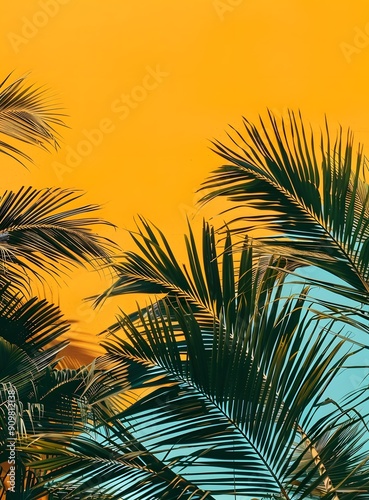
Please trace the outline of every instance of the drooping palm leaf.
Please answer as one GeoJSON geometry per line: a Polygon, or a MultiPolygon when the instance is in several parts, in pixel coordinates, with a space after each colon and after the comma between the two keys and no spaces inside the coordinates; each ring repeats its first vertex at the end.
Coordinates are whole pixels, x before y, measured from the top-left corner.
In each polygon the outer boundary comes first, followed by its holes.
{"type": "MultiPolygon", "coordinates": [[[[122,390],[121,385],[109,378],[105,363],[72,369],[57,369],[58,355],[65,345],[66,341],[50,346],[51,342],[64,333],[68,325],[62,320],[59,309],[42,301],[31,299],[25,302],[15,297],[6,304],[3,303],[0,333],[0,417],[9,422],[7,416],[9,409],[9,388],[15,395],[17,442],[17,458],[16,463],[18,496],[22,494],[27,498],[37,498],[33,494],[34,489],[40,482],[38,471],[28,466],[31,451],[27,449],[22,453],[19,446],[22,439],[27,439],[34,444],[40,432],[46,435],[46,442],[50,445],[53,435],[63,435],[65,439],[82,434],[86,431],[87,426],[104,424],[99,419],[99,415],[111,415],[109,396],[122,390]],[[6,341],[1,334],[10,339],[6,341]],[[28,481],[30,474],[33,479],[28,481]],[[104,375],[103,381],[100,373],[104,375]]],[[[9,454],[6,446],[9,426],[1,426],[0,435],[0,460],[6,462],[9,454]]],[[[0,487],[0,496],[5,494],[5,489],[0,487]]],[[[40,459],[40,446],[36,444],[40,459]]]]}
{"type": "MultiPolygon", "coordinates": [[[[122,410],[122,399],[118,393],[131,387],[121,366],[119,370],[121,381],[109,376],[110,362],[103,359],[97,361],[88,367],[56,369],[55,355],[64,347],[65,342],[49,347],[47,345],[65,332],[69,325],[63,320],[57,307],[35,299],[26,300],[8,295],[4,289],[2,294],[1,323],[0,333],[9,338],[9,342],[0,336],[0,415],[6,418],[7,391],[10,387],[16,394],[17,420],[18,438],[28,439],[31,444],[36,443],[38,458],[42,457],[42,449],[39,443],[39,433],[44,434],[43,445],[53,449],[53,455],[58,453],[58,443],[53,441],[55,436],[67,442],[71,437],[83,434],[92,425],[103,426],[114,413],[122,410]],[[118,401],[110,403],[109,398],[113,393],[118,401]]],[[[21,452],[19,446],[17,460],[17,471],[32,474],[34,480],[29,482],[18,479],[19,495],[23,493],[28,498],[36,498],[37,489],[41,479],[36,468],[29,468],[30,455],[32,447],[21,452]]],[[[3,426],[0,435],[2,458],[7,459],[7,426],[3,426]]],[[[92,498],[101,498],[99,488],[92,498]]],[[[0,495],[5,491],[0,488],[0,495]]],[[[105,449],[105,454],[111,451],[105,449]]],[[[105,498],[112,498],[109,494],[105,498]]]]}
{"type": "MultiPolygon", "coordinates": [[[[110,404],[109,397],[115,394],[120,403],[125,399],[128,408],[136,398],[129,395],[132,387],[126,372],[132,368],[129,363],[120,363],[118,367],[108,355],[107,360],[97,360],[95,368],[81,378],[81,372],[75,374],[75,380],[79,383],[74,392],[74,399],[78,402],[78,396],[82,397],[78,404],[87,410],[86,418],[82,419],[78,411],[67,409],[64,415],[58,407],[49,424],[42,419],[40,429],[18,442],[18,448],[24,455],[25,464],[35,471],[38,481],[28,492],[33,499],[46,493],[64,495],[63,498],[73,498],[94,499],[105,498],[117,499],[124,495],[132,494],[136,498],[149,498],[147,491],[152,489],[161,494],[160,498],[177,499],[184,490],[183,498],[199,499],[212,497],[198,491],[194,485],[171,470],[158,458],[150,453],[140,441],[134,438],[127,427],[114,418],[118,411],[110,404]],[[142,489],[142,496],[137,496],[142,489]]],[[[53,373],[63,385],[65,371],[53,373]]],[[[136,366],[133,370],[136,374],[140,371],[145,378],[144,369],[138,370],[136,366]]],[[[150,380],[146,380],[146,389],[155,383],[150,380]]],[[[54,397],[58,397],[58,387],[53,387],[54,397]]],[[[68,374],[66,383],[74,382],[68,374]]],[[[50,407],[46,397],[45,408],[50,407]]]]}
{"type": "MultiPolygon", "coordinates": [[[[75,370],[59,370],[53,369],[48,352],[40,352],[31,358],[22,350],[0,338],[0,352],[3,369],[1,370],[0,413],[8,423],[10,418],[6,418],[8,409],[8,392],[9,388],[15,391],[17,416],[16,422],[17,434],[17,451],[16,468],[18,476],[17,483],[17,489],[19,497],[22,493],[25,498],[40,498],[34,493],[41,480],[38,469],[29,465],[32,458],[32,446],[35,444],[39,460],[42,456],[42,446],[38,443],[39,433],[43,433],[45,445],[54,448],[53,455],[58,453],[57,443],[53,443],[53,438],[63,436],[64,441],[68,441],[71,437],[80,435],[86,431],[87,426],[94,424],[99,425],[86,397],[86,384],[92,374],[88,367],[75,370]],[[32,444],[22,451],[21,446],[23,441],[32,444]],[[3,360],[3,342],[8,346],[6,355],[3,360]],[[28,476],[32,476],[33,481],[27,481],[28,476]]],[[[7,462],[9,454],[6,444],[9,438],[8,431],[9,426],[3,426],[0,433],[0,457],[3,462],[7,462]]],[[[4,493],[4,489],[0,487],[0,496],[4,493]]],[[[98,493],[94,498],[100,498],[98,493]]]]}
{"type": "MultiPolygon", "coordinates": [[[[147,223],[144,219],[140,218],[143,228],[137,227],[137,233],[131,231],[131,236],[141,253],[131,252],[125,252],[122,262],[114,265],[118,278],[114,284],[102,295],[98,299],[98,303],[108,297],[129,293],[145,293],[157,295],[166,294],[182,295],[190,300],[197,302],[203,307],[209,307],[211,302],[210,293],[218,294],[218,287],[207,288],[203,281],[203,276],[198,264],[198,253],[191,255],[191,268],[195,272],[192,280],[186,269],[182,268],[173,254],[165,237],[161,231],[147,223]]],[[[214,233],[208,235],[208,241],[204,242],[207,246],[205,251],[209,252],[210,259],[215,256],[215,250],[214,233]]],[[[187,248],[191,254],[192,233],[190,231],[190,240],[186,239],[187,248]]],[[[207,269],[211,273],[211,268],[207,269]]],[[[218,274],[218,268],[215,273],[218,274]]]]}
{"type": "MultiPolygon", "coordinates": [[[[279,121],[269,112],[269,122],[261,120],[258,127],[244,118],[245,129],[243,134],[235,130],[230,138],[234,145],[228,146],[216,141],[213,150],[228,162],[216,170],[202,186],[208,191],[201,201],[206,202],[218,196],[227,197],[233,204],[230,209],[236,211],[229,223],[235,231],[243,232],[256,228],[272,231],[272,235],[258,238],[259,242],[269,246],[269,250],[304,264],[311,264],[332,273],[349,285],[340,292],[356,300],[367,301],[369,288],[369,255],[368,251],[369,231],[369,189],[364,179],[364,163],[362,148],[355,149],[352,135],[349,131],[345,137],[341,129],[333,140],[328,129],[316,139],[311,131],[307,131],[300,114],[290,113],[288,119],[279,121]],[[247,212],[248,207],[259,210],[260,214],[251,216],[247,212]]],[[[331,288],[330,284],[319,282],[331,288]]]]}
{"type": "Polygon", "coordinates": [[[91,265],[97,267],[108,260],[115,245],[109,240],[100,236],[93,232],[92,228],[99,224],[109,224],[105,221],[89,215],[98,209],[98,205],[89,205],[75,206],[74,202],[81,197],[81,193],[66,189],[54,188],[39,190],[31,188],[21,188],[18,192],[6,191],[0,201],[0,230],[1,272],[6,278],[15,283],[24,283],[29,272],[39,277],[43,271],[56,277],[64,270],[77,265],[91,265]]]}
{"type": "Polygon", "coordinates": [[[18,395],[26,406],[28,402],[36,401],[39,396],[37,385],[58,354],[67,344],[67,340],[59,338],[69,330],[69,324],[63,318],[59,308],[49,303],[45,300],[40,300],[34,297],[27,300],[20,295],[13,295],[7,291],[12,288],[8,286],[0,289],[0,337],[2,348],[2,361],[0,365],[0,382],[5,387],[7,383],[17,388],[18,395]],[[14,359],[19,357],[19,362],[14,359]]]}
{"type": "MultiPolygon", "coordinates": [[[[45,300],[40,300],[34,297],[26,300],[21,296],[7,294],[9,287],[0,289],[0,334],[1,350],[0,381],[2,385],[1,400],[6,402],[6,388],[12,386],[16,392],[19,405],[19,425],[26,429],[30,430],[33,426],[31,411],[33,407],[38,408],[39,413],[46,395],[57,386],[56,380],[51,384],[50,372],[56,371],[52,368],[57,362],[57,356],[67,344],[67,340],[59,338],[68,331],[69,325],[63,318],[59,308],[49,303],[45,300]]],[[[49,397],[48,405],[51,412],[51,406],[49,397]]],[[[58,405],[60,400],[56,400],[58,405]]]]}
{"type": "Polygon", "coordinates": [[[49,146],[58,147],[57,134],[53,126],[63,126],[60,113],[43,89],[37,88],[32,85],[25,85],[25,76],[9,83],[10,74],[0,85],[0,152],[4,153],[21,162],[22,159],[31,160],[29,156],[15,145],[17,141],[29,144],[44,147],[49,146]]]}

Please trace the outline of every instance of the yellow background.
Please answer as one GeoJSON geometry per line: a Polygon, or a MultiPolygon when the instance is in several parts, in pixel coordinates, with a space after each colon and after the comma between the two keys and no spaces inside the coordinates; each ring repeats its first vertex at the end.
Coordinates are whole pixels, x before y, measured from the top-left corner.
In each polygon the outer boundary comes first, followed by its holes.
{"type": "MultiPolygon", "coordinates": [[[[2,77],[14,70],[14,77],[30,72],[29,81],[49,87],[66,110],[68,128],[62,130],[61,149],[50,153],[32,150],[36,165],[27,170],[6,158],[2,158],[2,189],[18,189],[21,185],[70,187],[86,191],[85,202],[103,204],[101,215],[118,226],[116,231],[102,229],[102,233],[114,239],[125,249],[133,248],[124,229],[133,229],[135,215],[140,213],[161,227],[177,250],[183,248],[183,233],[186,227],[185,214],[193,215],[195,211],[196,190],[209,172],[220,164],[221,160],[209,150],[209,139],[225,140],[228,123],[240,127],[242,115],[253,120],[268,107],[278,115],[285,116],[287,108],[301,109],[306,120],[320,127],[326,113],[332,126],[350,125],[359,140],[368,143],[369,118],[369,6],[365,0],[299,0],[18,0],[3,7],[0,22],[2,77]],[[87,133],[100,127],[104,130],[92,146],[82,145],[87,133]],[[70,164],[69,151],[84,150],[84,156],[78,165],[70,164]],[[130,97],[131,106],[122,110],[124,96],[130,97]],[[156,81],[148,75],[157,70],[161,75],[156,81]]],[[[82,298],[103,290],[110,282],[84,270],[77,270],[63,284],[59,292],[55,286],[48,294],[75,323],[74,331],[97,333],[113,322],[119,304],[131,310],[136,298],[113,300],[96,313],[81,302],[82,298]]],[[[196,215],[198,220],[212,212],[208,209],[196,215]]]]}

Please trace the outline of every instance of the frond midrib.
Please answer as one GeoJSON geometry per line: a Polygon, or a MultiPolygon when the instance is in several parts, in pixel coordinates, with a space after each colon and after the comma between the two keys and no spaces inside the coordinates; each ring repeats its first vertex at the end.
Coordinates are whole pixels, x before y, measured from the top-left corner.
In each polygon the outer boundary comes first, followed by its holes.
{"type": "MultiPolygon", "coordinates": [[[[369,290],[369,285],[365,280],[359,271],[355,262],[347,252],[346,250],[333,235],[328,228],[324,226],[317,216],[304,204],[302,200],[288,191],[283,189],[283,186],[277,183],[271,178],[258,173],[253,170],[250,171],[245,165],[239,163],[238,161],[228,157],[233,163],[232,167],[235,165],[244,169],[257,178],[269,184],[283,195],[289,202],[294,204],[303,214],[308,216],[307,218],[311,220],[324,231],[325,235],[332,241],[343,255],[356,276],[360,281],[367,293],[369,290]]],[[[263,237],[255,237],[256,241],[258,239],[263,239],[263,237]]],[[[281,233],[284,231],[276,229],[276,231],[281,233]]],[[[273,240],[273,236],[267,238],[273,240]]]]}
{"type": "Polygon", "coordinates": [[[168,371],[167,367],[158,363],[154,363],[151,359],[144,359],[133,355],[130,353],[125,352],[124,356],[132,361],[142,363],[147,366],[155,367],[159,366],[161,369],[172,377],[176,379],[178,384],[183,384],[190,388],[193,392],[201,395],[224,417],[226,421],[230,422],[234,427],[244,438],[246,442],[250,445],[267,469],[271,476],[279,487],[286,500],[290,500],[290,499],[283,485],[264,457],[253,442],[236,422],[232,419],[230,417],[213,398],[204,391],[200,390],[193,382],[191,379],[186,379],[185,377],[181,377],[177,372],[172,372],[168,371]]]}
{"type": "MultiPolygon", "coordinates": [[[[137,280],[137,278],[142,279],[151,283],[160,285],[164,286],[170,290],[167,292],[163,292],[167,297],[171,291],[172,291],[180,297],[186,299],[187,297],[191,304],[195,305],[199,307],[210,316],[213,321],[214,319],[214,310],[210,308],[208,304],[201,301],[200,297],[194,293],[193,295],[190,291],[185,290],[182,288],[173,284],[173,283],[164,279],[159,279],[147,276],[144,276],[138,273],[136,274],[132,272],[128,273],[125,272],[125,276],[137,280]]],[[[216,318],[216,321],[219,322],[219,318],[216,318]]]]}

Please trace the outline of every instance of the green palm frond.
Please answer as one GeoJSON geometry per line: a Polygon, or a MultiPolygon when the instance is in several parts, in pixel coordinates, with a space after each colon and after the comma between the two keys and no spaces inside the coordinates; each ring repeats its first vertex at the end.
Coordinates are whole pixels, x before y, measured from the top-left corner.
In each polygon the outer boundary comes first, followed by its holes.
{"type": "Polygon", "coordinates": [[[29,85],[24,84],[26,77],[22,77],[10,83],[9,82],[10,74],[0,85],[0,152],[4,153],[21,162],[24,160],[31,161],[30,157],[15,145],[13,143],[21,142],[46,148],[48,146],[58,147],[57,136],[54,126],[63,126],[59,109],[53,104],[45,90],[29,85]]]}
{"type": "Polygon", "coordinates": [[[57,435],[39,436],[34,460],[28,464],[36,470],[47,471],[41,478],[39,484],[30,491],[33,496],[41,495],[47,491],[51,494],[64,491],[66,499],[80,498],[85,499],[96,499],[107,497],[115,500],[132,497],[139,499],[163,499],[172,500],[185,499],[200,500],[205,499],[214,500],[210,493],[202,491],[166,466],[144,449],[140,443],[135,440],[121,440],[125,429],[117,422],[110,427],[109,435],[97,429],[83,436],[75,437],[57,435]],[[41,462],[38,458],[38,452],[49,457],[41,462]]]}
{"type": "Polygon", "coordinates": [[[357,493],[368,494],[367,490],[368,486],[367,475],[369,460],[367,453],[362,445],[362,440],[367,438],[367,429],[363,426],[348,420],[346,422],[334,426],[331,424],[332,430],[326,435],[322,441],[317,443],[316,447],[319,453],[320,458],[329,471],[329,475],[330,479],[337,489],[337,493],[341,499],[357,498],[357,493]]]}
{"type": "Polygon", "coordinates": [[[233,129],[234,134],[229,136],[234,145],[228,146],[218,142],[214,142],[214,151],[228,162],[215,171],[202,186],[208,191],[201,201],[206,202],[218,196],[227,197],[232,203],[230,212],[234,211],[234,216],[229,223],[236,232],[243,233],[256,227],[271,231],[272,235],[258,238],[259,242],[267,246],[264,250],[274,252],[301,263],[317,266],[333,274],[348,284],[347,288],[342,287],[342,293],[355,299],[368,300],[369,264],[368,242],[369,238],[369,189],[364,179],[364,160],[361,146],[356,153],[352,135],[349,131],[345,137],[341,129],[333,140],[327,127],[317,140],[311,131],[306,130],[301,116],[291,112],[288,119],[279,121],[269,112],[269,122],[260,121],[259,127],[244,119],[244,135],[233,129]],[[259,214],[250,216],[247,212],[248,207],[259,210],[259,214]]]}
{"type": "Polygon", "coordinates": [[[136,498],[151,498],[148,492],[152,489],[154,495],[174,500],[178,498],[210,499],[214,497],[201,491],[179,474],[175,474],[167,465],[149,451],[140,440],[135,439],[128,428],[115,418],[119,406],[111,405],[109,399],[112,394],[122,402],[125,398],[128,408],[137,397],[127,396],[122,391],[128,392],[133,389],[126,372],[131,369],[136,373],[140,370],[124,362],[116,366],[109,355],[106,359],[96,360],[95,366],[69,372],[53,370],[50,374],[55,382],[51,382],[51,391],[42,399],[45,409],[41,425],[32,433],[18,441],[18,448],[26,465],[36,474],[37,484],[32,486],[28,492],[31,498],[37,498],[45,493],[59,495],[64,494],[63,498],[74,498],[93,499],[106,498],[117,499],[127,495],[141,495],[136,498]],[[51,403],[61,400],[68,394],[73,393],[73,398],[78,404],[79,409],[65,406],[65,412],[61,411],[62,407],[51,403]],[[82,411],[83,407],[87,411],[84,419],[82,411]],[[46,419],[47,415],[52,418],[49,423],[46,419]],[[73,379],[77,384],[73,389],[73,379]],[[50,408],[54,408],[54,413],[50,413],[50,408]]]}
{"type": "Polygon", "coordinates": [[[34,353],[43,349],[69,330],[69,325],[67,321],[63,319],[62,314],[58,307],[42,299],[33,298],[26,300],[19,294],[15,295],[7,294],[10,285],[0,289],[0,336],[15,345],[21,348],[31,355],[34,353]]]}
{"type": "Polygon", "coordinates": [[[58,354],[67,344],[66,340],[60,342],[60,337],[68,331],[69,325],[64,319],[58,307],[43,300],[34,297],[26,300],[22,296],[7,294],[9,287],[0,289],[0,339],[2,343],[2,360],[0,364],[0,382],[5,387],[7,383],[15,386],[21,399],[31,394],[29,401],[35,401],[36,395],[36,386],[58,354]],[[15,358],[20,358],[17,362],[15,358]]]}
{"type": "MultiPolygon", "coordinates": [[[[7,289],[1,289],[0,294],[0,382],[1,402],[6,403],[6,389],[11,386],[16,391],[20,418],[34,408],[42,408],[42,425],[44,430],[51,426],[52,430],[56,431],[57,424],[64,431],[74,425],[75,432],[84,428],[84,421],[80,415],[87,413],[83,408],[88,406],[88,398],[97,391],[90,387],[94,367],[79,367],[75,369],[58,369],[59,355],[69,342],[60,339],[71,327],[63,317],[58,307],[33,297],[27,300],[7,293],[7,289]]],[[[22,428],[30,432],[33,430],[33,425],[22,424],[22,428]]],[[[100,393],[104,386],[100,384],[100,393]]]]}
{"type": "MultiPolygon", "coordinates": [[[[231,253],[232,243],[228,232],[223,250],[216,250],[213,230],[206,223],[203,228],[202,249],[198,250],[192,231],[187,239],[188,266],[184,267],[178,263],[162,233],[144,222],[144,229],[133,235],[139,251],[125,254],[125,260],[117,265],[118,279],[106,295],[137,292],[161,294],[155,303],[130,316],[124,316],[110,329],[111,337],[104,344],[116,366],[109,374],[119,379],[121,367],[130,364],[128,375],[132,387],[146,392],[123,411],[120,417],[128,431],[138,437],[150,452],[166,459],[167,464],[203,489],[208,489],[214,494],[265,496],[275,494],[288,498],[306,498],[310,495],[333,497],[334,493],[325,487],[331,472],[342,487],[351,487],[357,495],[363,486],[368,490],[369,472],[365,463],[361,464],[354,479],[339,477],[335,473],[347,458],[348,446],[343,434],[336,433],[322,455],[327,463],[323,472],[313,453],[316,443],[330,432],[334,432],[335,415],[325,417],[324,424],[316,432],[316,406],[331,381],[349,355],[338,355],[343,342],[335,342],[328,348],[329,327],[321,328],[304,309],[305,290],[297,297],[284,298],[286,285],[282,275],[271,264],[283,269],[282,262],[268,259],[266,263],[254,258],[252,247],[244,245],[240,253],[231,253]],[[118,324],[123,329],[125,341],[117,332],[118,324]],[[337,454],[338,445],[343,449],[337,454]]],[[[361,448],[355,451],[352,464],[360,464],[361,448]]],[[[349,420],[345,427],[352,429],[360,422],[349,420]]]]}
{"type": "MultiPolygon", "coordinates": [[[[146,293],[156,295],[167,294],[176,296],[182,295],[205,309],[210,308],[212,311],[212,295],[219,293],[218,281],[219,281],[218,269],[215,265],[214,287],[208,288],[205,283],[196,248],[192,247],[193,237],[190,229],[190,238],[185,238],[190,260],[191,269],[194,273],[192,279],[185,268],[181,267],[170,248],[169,244],[162,232],[141,218],[142,230],[138,225],[136,233],[131,231],[131,237],[141,253],[125,252],[123,262],[113,265],[119,279],[103,294],[97,299],[98,303],[110,296],[133,293],[146,293]]],[[[214,235],[207,230],[208,241],[204,241],[204,250],[209,252],[210,261],[216,257],[214,235]]],[[[207,271],[211,274],[213,268],[209,267],[207,271]]]]}
{"type": "MultiPolygon", "coordinates": [[[[237,301],[237,293],[242,297],[244,317],[252,316],[255,310],[260,307],[267,296],[271,294],[272,287],[262,287],[257,290],[258,295],[252,295],[256,292],[251,285],[253,279],[260,280],[265,276],[263,283],[277,284],[282,275],[278,270],[274,269],[277,265],[282,268],[285,264],[270,256],[259,261],[257,271],[249,266],[254,260],[252,249],[246,239],[242,251],[238,254],[234,254],[229,233],[221,251],[217,250],[214,228],[204,221],[202,232],[202,244],[200,249],[189,224],[189,234],[185,236],[187,263],[182,265],[175,257],[165,236],[158,228],[141,219],[142,227],[131,234],[138,251],[126,252],[120,262],[112,265],[117,278],[111,287],[96,299],[97,304],[112,296],[136,293],[148,294],[157,298],[155,307],[160,308],[160,297],[164,297],[176,304],[178,300],[190,305],[195,314],[212,329],[214,320],[219,321],[220,316],[227,312],[227,318],[234,323],[236,317],[237,301]]],[[[137,314],[133,312],[131,319],[137,318],[137,314]]]]}
{"type": "MultiPolygon", "coordinates": [[[[65,332],[66,324],[62,320],[58,309],[42,301],[38,302],[32,299],[21,304],[15,297],[12,302],[2,309],[3,328],[0,332],[17,343],[11,342],[0,336],[0,417],[8,421],[7,416],[9,409],[9,388],[15,395],[17,441],[17,480],[18,494],[24,494],[26,498],[37,498],[32,494],[40,481],[38,468],[29,468],[32,447],[22,451],[18,447],[23,439],[35,446],[40,456],[41,452],[38,442],[40,431],[46,436],[46,441],[49,445],[54,435],[62,436],[66,441],[73,436],[82,435],[92,425],[104,425],[107,415],[111,416],[113,405],[109,404],[109,396],[112,391],[119,392],[122,387],[110,380],[104,363],[73,369],[58,369],[58,355],[65,345],[65,341],[50,346],[49,343],[65,332]],[[105,419],[102,423],[98,416],[103,414],[105,419]],[[26,480],[29,475],[33,478],[32,482],[26,480]]],[[[0,458],[7,463],[8,453],[6,445],[8,441],[8,426],[2,426],[0,433],[0,458]]],[[[0,496],[6,491],[0,487],[0,496]]],[[[56,445],[55,454],[59,451],[56,445]]]]}
{"type": "Polygon", "coordinates": [[[110,224],[105,221],[89,216],[100,207],[93,205],[74,206],[74,202],[80,198],[81,193],[66,189],[54,188],[39,190],[31,188],[21,188],[18,192],[6,191],[0,201],[0,245],[2,273],[8,280],[17,283],[24,283],[29,272],[39,277],[43,271],[56,277],[64,270],[77,265],[90,265],[97,267],[102,263],[108,261],[115,246],[111,241],[94,233],[92,227],[101,224],[110,224]]]}
{"type": "MultiPolygon", "coordinates": [[[[1,370],[2,380],[0,415],[6,418],[8,409],[8,391],[10,387],[16,394],[16,401],[17,455],[16,466],[18,475],[17,486],[19,495],[23,494],[25,498],[38,498],[38,486],[42,480],[43,472],[36,467],[30,467],[33,455],[33,445],[37,451],[38,460],[45,459],[43,452],[43,446],[51,446],[53,456],[58,455],[58,443],[53,441],[56,435],[65,443],[79,435],[83,435],[93,424],[99,425],[96,419],[87,399],[83,395],[86,389],[86,381],[91,374],[89,367],[82,367],[77,370],[59,370],[53,369],[48,358],[42,367],[42,361],[46,357],[44,352],[39,353],[31,359],[19,348],[9,343],[0,338],[0,355],[2,362],[3,370],[1,370]],[[4,360],[2,354],[4,341],[9,348],[4,360]],[[15,376],[7,370],[7,366],[14,372],[19,372],[23,378],[15,376]],[[26,481],[27,476],[32,476],[32,482],[26,481]],[[23,450],[21,446],[23,442],[28,444],[23,450]],[[45,445],[40,438],[41,433],[44,437],[45,445]]],[[[9,454],[6,445],[8,441],[8,425],[1,428],[0,436],[1,448],[0,458],[6,462],[9,454]]],[[[0,495],[5,491],[0,488],[0,495]]],[[[97,495],[92,498],[101,498],[97,495]]]]}
{"type": "MultiPolygon", "coordinates": [[[[177,310],[163,315],[156,311],[154,316],[141,316],[139,326],[126,317],[121,319],[121,325],[128,340],[124,341],[116,335],[105,344],[110,355],[116,359],[117,365],[129,362],[142,368],[130,371],[130,381],[135,388],[147,389],[147,384],[156,382],[158,389],[141,398],[119,416],[130,432],[134,433],[152,454],[164,456],[168,467],[172,467],[202,489],[206,487],[215,495],[244,495],[264,496],[270,494],[280,494],[285,498],[307,498],[328,477],[333,467],[327,460],[325,476],[319,474],[320,469],[310,454],[311,448],[298,446],[306,440],[301,435],[301,428],[309,433],[316,406],[324,390],[338,371],[346,356],[336,361],[340,344],[327,348],[327,331],[316,340],[316,330],[307,339],[308,321],[302,310],[302,299],[287,301],[281,311],[274,303],[266,304],[252,320],[245,323],[241,317],[230,331],[224,321],[210,332],[202,326],[189,307],[184,308],[179,304],[177,310]],[[297,473],[301,459],[308,460],[309,474],[297,473]]],[[[369,487],[369,469],[363,466],[358,475],[361,486],[369,487]]],[[[327,432],[329,418],[326,416],[326,427],[319,433],[314,433],[314,441],[327,432]]],[[[331,459],[337,471],[340,466],[339,457],[332,453],[331,459]]],[[[350,481],[350,488],[358,488],[357,483],[350,481]]]]}
{"type": "Polygon", "coordinates": [[[2,386],[2,403],[6,400],[5,391],[5,387],[9,384],[19,388],[19,392],[22,396],[31,391],[39,372],[46,368],[50,362],[49,352],[35,358],[30,356],[22,349],[1,337],[0,338],[0,359],[1,363],[0,378],[0,383],[2,386]]]}
{"type": "MultiPolygon", "coordinates": [[[[8,389],[14,390],[15,398],[14,404],[10,409],[16,412],[16,430],[17,436],[33,433],[37,427],[48,428],[48,421],[52,422],[53,429],[58,425],[55,418],[56,412],[49,406],[46,412],[43,400],[43,385],[50,365],[63,347],[63,344],[40,351],[31,355],[21,348],[0,337],[0,358],[1,362],[0,377],[0,413],[6,416],[9,410],[8,403],[8,389]]],[[[8,426],[1,430],[6,443],[8,426]]],[[[68,430],[70,429],[71,411],[69,410],[68,430]]],[[[61,401],[57,401],[57,405],[61,406],[61,401]]]]}
{"type": "Polygon", "coordinates": [[[0,367],[1,401],[6,402],[6,387],[11,387],[16,391],[19,417],[19,427],[25,431],[33,428],[32,407],[40,413],[46,391],[45,386],[49,372],[57,362],[57,357],[67,344],[66,340],[60,342],[60,336],[68,331],[69,325],[63,318],[59,308],[45,301],[33,298],[26,300],[21,296],[7,294],[8,288],[2,288],[0,292],[0,328],[1,360],[0,367]]]}

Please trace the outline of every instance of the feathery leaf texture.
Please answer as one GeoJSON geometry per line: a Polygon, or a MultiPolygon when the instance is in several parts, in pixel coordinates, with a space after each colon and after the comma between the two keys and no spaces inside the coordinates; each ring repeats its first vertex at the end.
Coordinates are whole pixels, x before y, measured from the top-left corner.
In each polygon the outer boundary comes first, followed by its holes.
{"type": "Polygon", "coordinates": [[[94,233],[91,227],[108,222],[88,215],[99,209],[97,205],[74,206],[74,203],[82,194],[69,189],[53,188],[40,190],[22,187],[17,192],[9,191],[5,192],[0,200],[0,246],[1,274],[10,281],[17,283],[24,283],[29,272],[39,277],[44,272],[55,276],[75,265],[91,265],[96,267],[109,260],[115,245],[109,240],[94,233]]]}
{"type": "Polygon", "coordinates": [[[148,453],[164,458],[167,465],[212,494],[264,496],[274,494],[287,498],[307,498],[311,495],[328,498],[368,498],[369,470],[363,456],[362,440],[367,441],[366,431],[359,417],[349,416],[349,408],[342,413],[335,407],[321,419],[318,410],[324,392],[350,354],[339,354],[344,341],[329,342],[330,329],[321,327],[303,307],[307,289],[295,297],[283,297],[284,281],[281,262],[272,258],[266,263],[253,257],[252,247],[246,243],[239,255],[230,251],[233,247],[229,232],[220,256],[216,252],[213,229],[204,223],[201,249],[197,248],[192,230],[186,239],[189,264],[185,267],[179,264],[162,233],[143,220],[143,228],[132,234],[139,251],[127,252],[116,268],[119,277],[105,296],[137,292],[159,295],[153,304],[132,315],[121,315],[104,344],[116,366],[110,373],[118,378],[121,365],[131,365],[128,374],[132,387],[146,392],[118,416],[125,428],[140,439],[148,453]],[[350,448],[348,433],[356,444],[350,448]],[[350,455],[350,471],[344,464],[350,455]],[[119,334],[119,325],[125,335],[119,334]]]}
{"type": "Polygon", "coordinates": [[[19,141],[25,143],[39,146],[45,149],[49,146],[58,147],[57,136],[54,126],[64,126],[59,110],[51,101],[44,89],[36,88],[32,85],[24,85],[25,77],[21,77],[10,83],[9,82],[10,75],[0,84],[0,152],[8,155],[21,163],[23,159],[31,162],[31,158],[19,148],[12,143],[19,141]]]}
{"type": "Polygon", "coordinates": [[[333,274],[347,283],[349,288],[342,287],[342,293],[356,300],[368,301],[369,284],[369,188],[365,181],[365,163],[361,146],[355,153],[352,133],[348,131],[345,137],[341,128],[333,141],[327,124],[318,140],[305,128],[301,115],[290,112],[288,118],[278,121],[270,112],[268,122],[261,119],[259,127],[244,119],[244,135],[235,130],[229,136],[234,146],[228,146],[218,141],[214,142],[214,151],[228,162],[211,174],[201,187],[207,191],[201,202],[207,202],[218,196],[225,196],[233,203],[229,211],[235,215],[228,223],[235,232],[243,233],[257,227],[272,231],[272,236],[264,236],[256,239],[274,252],[301,263],[317,266],[333,274]],[[250,217],[247,212],[247,207],[260,210],[259,214],[250,217]]]}
{"type": "MultiPolygon", "coordinates": [[[[29,498],[38,498],[48,492],[66,498],[96,498],[148,500],[215,500],[219,495],[273,497],[288,499],[320,498],[336,500],[369,500],[368,432],[364,417],[355,409],[355,395],[339,403],[324,399],[332,381],[355,352],[346,350],[346,340],[330,335],[335,321],[322,323],[306,306],[307,287],[292,295],[285,273],[303,264],[317,265],[346,281],[345,296],[366,300],[368,294],[369,264],[367,254],[368,189],[362,178],[362,152],[358,153],[353,168],[352,137],[344,141],[341,132],[332,147],[328,132],[321,138],[319,155],[312,136],[308,137],[300,117],[290,114],[289,123],[279,126],[270,114],[271,133],[261,120],[262,134],[246,120],[247,142],[238,132],[234,142],[240,153],[218,143],[214,147],[228,162],[204,185],[210,192],[203,201],[221,195],[237,202],[236,209],[248,206],[261,209],[261,214],[252,218],[244,214],[233,221],[239,234],[261,225],[280,237],[258,239],[267,253],[260,259],[246,238],[236,251],[228,228],[223,249],[217,248],[214,229],[204,222],[200,249],[191,228],[185,240],[188,264],[180,265],[163,233],[143,219],[132,237],[138,250],[125,253],[119,262],[109,263],[111,242],[93,235],[89,226],[101,222],[97,219],[80,217],[95,210],[96,206],[63,209],[80,195],[59,188],[41,191],[22,188],[18,193],[6,192],[0,204],[0,246],[3,264],[0,318],[4,326],[0,349],[3,371],[1,401],[5,401],[6,383],[17,388],[20,409],[22,401],[32,402],[19,444],[19,458],[24,469],[35,474],[21,485],[29,498]],[[57,369],[57,355],[61,347],[47,344],[67,328],[57,309],[41,301],[11,295],[11,284],[22,283],[22,271],[59,273],[62,268],[92,260],[112,268],[118,274],[115,283],[95,301],[127,293],[144,293],[155,297],[152,303],[132,314],[121,314],[109,330],[103,345],[107,353],[90,366],[76,369],[57,369]]],[[[8,135],[31,143],[22,114],[8,135]]],[[[5,444],[6,434],[0,431],[0,441],[5,444]]],[[[1,403],[0,422],[6,416],[1,403]]]]}

